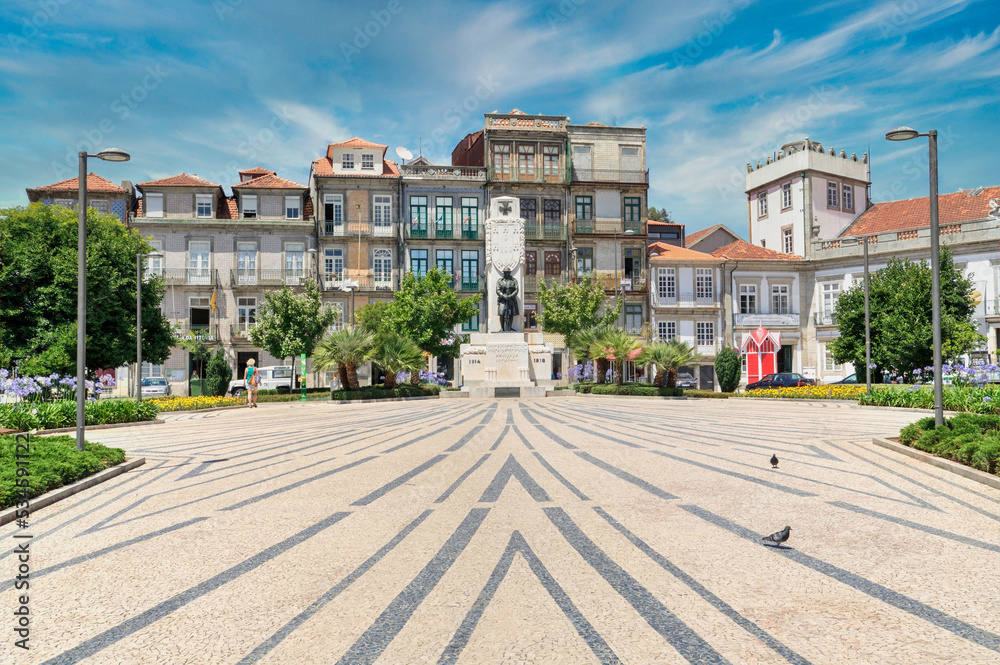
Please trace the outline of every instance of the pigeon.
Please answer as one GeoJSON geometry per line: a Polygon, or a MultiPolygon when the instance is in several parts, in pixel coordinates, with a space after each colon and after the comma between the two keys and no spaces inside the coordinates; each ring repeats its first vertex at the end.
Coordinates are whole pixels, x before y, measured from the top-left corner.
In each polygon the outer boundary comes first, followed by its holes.
{"type": "Polygon", "coordinates": [[[784,529],[762,538],[762,541],[771,542],[775,544],[780,549],[782,549],[781,544],[789,538],[791,526],[786,526],[784,529]]]}
{"type": "Polygon", "coordinates": [[[778,468],[778,465],[779,461],[775,454],[772,454],[770,461],[772,468],[778,468]]]}

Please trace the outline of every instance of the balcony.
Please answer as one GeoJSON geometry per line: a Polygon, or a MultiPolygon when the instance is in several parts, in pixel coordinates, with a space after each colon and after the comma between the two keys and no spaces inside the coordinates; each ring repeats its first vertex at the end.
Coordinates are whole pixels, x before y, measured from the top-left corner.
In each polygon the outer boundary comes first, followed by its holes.
{"type": "Polygon", "coordinates": [[[561,183],[565,182],[563,175],[561,166],[555,173],[545,173],[544,169],[536,168],[533,173],[521,173],[518,168],[497,169],[491,166],[488,169],[488,178],[492,182],[529,183],[535,184],[556,183],[561,183]]]}
{"type": "Polygon", "coordinates": [[[570,281],[567,273],[560,273],[557,275],[533,275],[525,276],[523,280],[524,282],[523,289],[526,293],[530,292],[533,293],[540,290],[540,285],[544,283],[549,288],[556,284],[563,285],[567,285],[570,281]]]}
{"type": "Polygon", "coordinates": [[[219,328],[218,324],[181,324],[173,330],[176,338],[184,340],[215,341],[219,340],[219,328]]]}
{"type": "Polygon", "coordinates": [[[561,224],[547,224],[527,223],[525,228],[526,240],[565,240],[567,236],[567,227],[561,224]]]}
{"type": "Polygon", "coordinates": [[[484,238],[482,226],[476,225],[464,225],[460,227],[440,225],[419,225],[408,224],[406,228],[406,238],[411,239],[447,239],[480,240],[484,238]]]}
{"type": "Polygon", "coordinates": [[[300,269],[231,269],[230,287],[234,288],[264,286],[298,286],[303,284],[307,277],[305,271],[300,269]]]}
{"type": "Polygon", "coordinates": [[[662,295],[656,294],[654,301],[654,307],[665,308],[688,308],[707,307],[712,308],[721,307],[721,300],[717,295],[705,296],[698,295],[696,292],[676,292],[672,295],[662,295]]]}
{"type": "Polygon", "coordinates": [[[818,326],[832,326],[836,325],[836,315],[832,312],[814,312],[814,323],[818,326]]]}
{"type": "Polygon", "coordinates": [[[597,275],[597,278],[602,282],[606,292],[616,292],[620,291],[641,293],[647,291],[647,281],[644,274],[629,276],[618,278],[612,274],[597,275]]]}
{"type": "Polygon", "coordinates": [[[441,178],[465,180],[482,182],[486,180],[486,167],[415,164],[407,164],[400,167],[401,174],[407,178],[441,178]]]}
{"type": "Polygon", "coordinates": [[[391,274],[377,274],[371,273],[360,275],[330,273],[322,277],[322,285],[324,290],[348,290],[343,288],[345,284],[358,284],[349,290],[367,292],[378,291],[392,291],[397,288],[395,276],[391,274]]]}
{"type": "Polygon", "coordinates": [[[522,131],[553,132],[566,133],[568,119],[564,116],[551,116],[516,114],[489,113],[485,115],[486,120],[485,127],[486,131],[522,131]]]}
{"type": "Polygon", "coordinates": [[[990,317],[1000,316],[1000,300],[985,301],[985,312],[986,316],[992,316],[990,317]]]}
{"type": "Polygon", "coordinates": [[[592,219],[584,220],[579,219],[574,222],[574,233],[578,235],[615,235],[625,237],[625,231],[631,231],[633,235],[644,236],[645,234],[644,224],[640,221],[625,221],[621,219],[593,218],[592,219]]]}
{"type": "Polygon", "coordinates": [[[218,275],[218,271],[214,269],[200,268],[167,268],[162,271],[163,276],[168,286],[171,285],[215,285],[219,283],[218,275]]]}
{"type": "Polygon", "coordinates": [[[480,292],[485,286],[484,281],[477,276],[462,276],[461,279],[455,279],[454,283],[457,291],[464,292],[480,292]]]}
{"type": "Polygon", "coordinates": [[[580,168],[574,165],[572,168],[572,182],[603,182],[648,184],[648,170],[601,169],[585,168],[580,168]]]}
{"type": "Polygon", "coordinates": [[[733,315],[733,325],[736,327],[749,327],[756,328],[763,325],[766,328],[780,326],[799,326],[800,321],[800,317],[798,313],[775,314],[743,313],[737,313],[733,315]]]}
{"type": "Polygon", "coordinates": [[[235,343],[240,342],[244,342],[248,343],[250,340],[248,332],[250,326],[243,324],[230,324],[230,340],[235,343]]]}
{"type": "Polygon", "coordinates": [[[391,221],[359,221],[345,221],[321,220],[319,231],[320,237],[335,238],[357,238],[361,237],[374,238],[394,238],[396,234],[396,225],[391,221]]]}

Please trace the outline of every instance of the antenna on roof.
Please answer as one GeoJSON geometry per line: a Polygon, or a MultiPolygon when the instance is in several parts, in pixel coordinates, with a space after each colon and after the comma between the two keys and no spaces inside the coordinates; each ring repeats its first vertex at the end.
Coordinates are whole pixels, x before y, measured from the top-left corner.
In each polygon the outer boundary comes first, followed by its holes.
{"type": "Polygon", "coordinates": [[[396,154],[403,160],[403,164],[405,164],[405,160],[412,159],[412,154],[410,150],[402,146],[396,147],[396,154]]]}

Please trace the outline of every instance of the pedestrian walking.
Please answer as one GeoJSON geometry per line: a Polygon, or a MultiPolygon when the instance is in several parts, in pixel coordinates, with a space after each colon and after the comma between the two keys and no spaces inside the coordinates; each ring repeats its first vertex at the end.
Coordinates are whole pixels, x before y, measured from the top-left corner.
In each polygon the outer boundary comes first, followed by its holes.
{"type": "Polygon", "coordinates": [[[259,372],[255,367],[255,360],[251,357],[247,362],[245,377],[245,386],[247,394],[247,402],[248,408],[255,408],[257,405],[257,393],[260,382],[260,376],[259,372]]]}

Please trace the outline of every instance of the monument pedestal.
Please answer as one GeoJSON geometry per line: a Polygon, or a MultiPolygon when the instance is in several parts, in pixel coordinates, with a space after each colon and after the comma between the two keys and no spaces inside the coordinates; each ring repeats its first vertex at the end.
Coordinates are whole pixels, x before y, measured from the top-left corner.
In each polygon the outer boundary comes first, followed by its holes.
{"type": "Polygon", "coordinates": [[[471,334],[469,343],[461,345],[461,368],[464,388],[474,397],[517,396],[545,397],[547,387],[554,385],[551,377],[553,345],[542,343],[541,333],[493,332],[471,334]]]}

